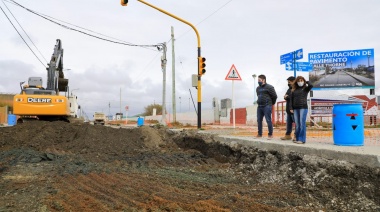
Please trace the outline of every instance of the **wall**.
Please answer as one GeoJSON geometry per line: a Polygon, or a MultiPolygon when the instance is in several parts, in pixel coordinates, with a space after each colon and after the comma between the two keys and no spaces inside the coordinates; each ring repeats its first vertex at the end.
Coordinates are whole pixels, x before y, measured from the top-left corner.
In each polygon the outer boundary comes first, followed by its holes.
{"type": "Polygon", "coordinates": [[[0,124],[5,124],[9,121],[7,119],[8,113],[8,106],[3,106],[5,107],[0,107],[0,124]]]}
{"type": "Polygon", "coordinates": [[[76,118],[77,116],[78,118],[78,108],[79,106],[77,100],[77,96],[72,94],[68,99],[69,99],[70,107],[70,114],[71,116],[76,118]]]}
{"type": "MultiPolygon", "coordinates": [[[[193,125],[197,125],[197,115],[194,111],[192,112],[180,113],[176,113],[176,121],[180,123],[185,125],[188,124],[193,125]]],[[[201,124],[213,124],[214,122],[214,111],[212,110],[202,110],[201,117],[201,124]]],[[[162,118],[162,115],[158,115],[154,116],[145,116],[145,120],[156,120],[160,122],[161,122],[162,118]]],[[[166,114],[166,121],[169,123],[173,122],[173,118],[172,114],[166,114]]]]}
{"type": "MultiPolygon", "coordinates": [[[[246,122],[246,117],[247,119],[246,114],[247,116],[246,108],[235,108],[235,116],[236,116],[235,120],[235,124],[241,124],[239,125],[244,124],[245,126],[246,122]]],[[[232,125],[233,123],[233,109],[231,109],[230,112],[230,117],[231,115],[230,122],[232,125]]]]}
{"type": "MultiPolygon", "coordinates": [[[[236,117],[235,124],[239,124],[249,126],[257,126],[257,105],[251,105],[244,108],[235,108],[236,117]]],[[[184,113],[176,113],[177,122],[184,124],[197,125],[197,116],[195,112],[188,112],[184,113]]],[[[286,115],[285,108],[281,106],[273,107],[275,111],[273,111],[274,117],[273,123],[281,124],[281,123],[285,124],[286,120],[286,115]],[[279,110],[275,110],[277,107],[279,110]]],[[[212,110],[206,110],[202,112],[202,124],[215,124],[214,111],[212,110]]],[[[233,112],[231,108],[228,107],[226,117],[220,117],[220,125],[233,125],[232,114],[233,112]]],[[[365,125],[380,124],[379,119],[380,115],[376,116],[372,116],[372,121],[370,116],[365,116],[365,125]]],[[[332,121],[332,117],[315,117],[314,119],[317,123],[321,121],[331,123],[332,121]]],[[[144,120],[156,120],[161,122],[161,114],[156,116],[146,116],[144,120]]],[[[173,122],[172,118],[172,114],[167,114],[166,118],[168,123],[173,122]]],[[[266,127],[267,125],[265,118],[263,120],[263,126],[266,127]]],[[[307,117],[307,122],[310,122],[310,116],[307,117]]],[[[380,109],[376,112],[380,113],[380,109]]]]}

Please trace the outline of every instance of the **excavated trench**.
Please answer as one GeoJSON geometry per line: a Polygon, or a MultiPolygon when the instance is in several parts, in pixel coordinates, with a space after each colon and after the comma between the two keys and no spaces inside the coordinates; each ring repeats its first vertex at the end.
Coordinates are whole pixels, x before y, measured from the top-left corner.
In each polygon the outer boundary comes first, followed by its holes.
{"type": "Polygon", "coordinates": [[[286,155],[279,152],[238,145],[227,145],[216,142],[213,135],[192,130],[176,131],[157,126],[126,129],[60,122],[33,122],[0,129],[0,211],[229,211],[380,211],[380,169],[360,166],[343,161],[328,160],[318,157],[292,152],[286,155]]]}

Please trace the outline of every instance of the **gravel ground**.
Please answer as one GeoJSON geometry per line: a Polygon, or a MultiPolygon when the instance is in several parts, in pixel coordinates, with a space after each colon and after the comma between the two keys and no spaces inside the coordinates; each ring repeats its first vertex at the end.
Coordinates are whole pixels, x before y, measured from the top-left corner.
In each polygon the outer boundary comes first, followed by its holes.
{"type": "MultiPolygon", "coordinates": [[[[0,211],[380,211],[380,169],[354,165],[344,161],[327,160],[294,152],[286,155],[278,152],[237,145],[231,146],[216,142],[212,134],[200,133],[196,130],[182,130],[174,131],[160,126],[125,129],[83,124],[71,124],[63,122],[30,122],[12,127],[0,128],[0,211]]],[[[216,134],[232,133],[224,129],[217,129],[216,134]]]]}

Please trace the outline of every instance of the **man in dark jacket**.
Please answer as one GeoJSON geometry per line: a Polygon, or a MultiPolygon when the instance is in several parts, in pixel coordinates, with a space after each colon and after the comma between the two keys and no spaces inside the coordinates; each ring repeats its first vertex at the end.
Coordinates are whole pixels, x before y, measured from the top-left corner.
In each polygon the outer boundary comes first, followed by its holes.
{"type": "Polygon", "coordinates": [[[266,83],[266,76],[264,75],[259,75],[258,78],[258,85],[260,85],[256,88],[257,100],[257,106],[258,104],[257,111],[258,133],[256,137],[262,137],[262,122],[264,117],[265,117],[268,127],[268,139],[272,139],[273,137],[273,127],[271,118],[272,112],[272,105],[274,105],[277,99],[277,95],[275,90],[273,86],[269,84],[266,83]]]}
{"type": "MultiPolygon", "coordinates": [[[[292,90],[292,84],[294,83],[295,77],[291,76],[287,78],[288,84],[288,90],[287,90],[285,95],[284,96],[284,100],[286,100],[286,115],[287,113],[286,120],[286,133],[284,137],[281,137],[281,140],[292,140],[291,134],[292,132],[292,128],[294,121],[294,117],[292,112],[290,112],[290,97],[292,90]]],[[[295,136],[293,140],[297,139],[295,138],[295,136]]]]}

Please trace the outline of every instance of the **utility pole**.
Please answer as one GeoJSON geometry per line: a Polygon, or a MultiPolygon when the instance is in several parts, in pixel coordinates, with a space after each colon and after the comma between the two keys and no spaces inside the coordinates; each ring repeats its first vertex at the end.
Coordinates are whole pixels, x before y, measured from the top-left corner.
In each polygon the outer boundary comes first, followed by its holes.
{"type": "Polygon", "coordinates": [[[120,115],[121,113],[121,87],[120,89],[120,115]]]}
{"type": "Polygon", "coordinates": [[[162,105],[162,121],[161,121],[163,125],[166,125],[166,90],[166,61],[167,63],[166,54],[167,49],[166,46],[166,42],[165,42],[161,44],[162,46],[163,54],[161,58],[161,65],[163,73],[163,88],[162,105]]]}
{"type": "Polygon", "coordinates": [[[174,36],[174,29],[172,25],[171,27],[171,31],[172,49],[172,99],[173,117],[173,122],[176,122],[176,103],[175,86],[175,58],[174,41],[175,41],[174,36]]]}

